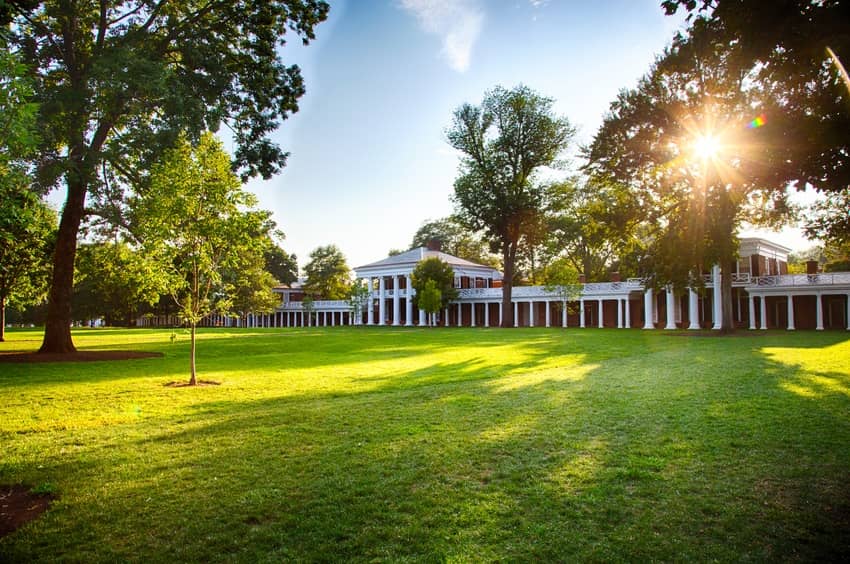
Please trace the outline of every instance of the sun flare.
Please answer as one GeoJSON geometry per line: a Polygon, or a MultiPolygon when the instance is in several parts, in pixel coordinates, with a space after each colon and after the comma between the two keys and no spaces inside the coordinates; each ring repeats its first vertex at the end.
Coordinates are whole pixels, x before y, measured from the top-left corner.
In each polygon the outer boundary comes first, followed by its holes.
{"type": "Polygon", "coordinates": [[[694,153],[700,158],[706,160],[715,158],[721,150],[721,143],[717,136],[708,134],[696,136],[693,146],[694,153]]]}

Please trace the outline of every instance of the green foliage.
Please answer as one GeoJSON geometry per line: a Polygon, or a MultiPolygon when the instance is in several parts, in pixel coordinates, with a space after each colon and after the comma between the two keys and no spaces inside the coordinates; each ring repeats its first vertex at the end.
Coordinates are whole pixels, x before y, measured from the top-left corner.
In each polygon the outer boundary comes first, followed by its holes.
{"type": "Polygon", "coordinates": [[[417,307],[425,309],[419,301],[421,299],[420,293],[425,291],[429,281],[434,282],[435,288],[440,294],[441,300],[441,307],[444,308],[453,300],[457,298],[458,292],[454,285],[454,273],[452,267],[435,256],[423,260],[418,263],[411,275],[411,283],[417,294],[416,299],[417,307]]]}
{"type": "Polygon", "coordinates": [[[550,186],[551,204],[547,224],[548,230],[547,253],[552,256],[565,258],[575,271],[585,275],[588,281],[607,281],[609,271],[615,265],[620,266],[624,257],[634,254],[640,245],[636,232],[637,226],[643,217],[632,192],[624,185],[595,178],[571,180],[550,186]]]}
{"type": "MultiPolygon", "coordinates": [[[[0,484],[54,484],[62,500],[38,520],[0,539],[0,554],[9,562],[104,561],[267,562],[271,561],[678,562],[844,561],[850,527],[846,519],[847,464],[850,459],[850,342],[844,332],[767,331],[755,337],[696,337],[655,331],[539,328],[511,331],[477,328],[364,330],[336,327],[307,329],[199,329],[200,366],[223,384],[195,390],[162,387],[180,377],[189,342],[182,338],[169,345],[169,330],[78,331],[74,337],[82,348],[162,352],[164,357],[119,362],[3,364],[0,373],[0,436],[4,437],[0,484]]],[[[5,350],[31,349],[37,332],[12,330],[5,350]]]]}
{"type": "Polygon", "coordinates": [[[361,319],[364,312],[367,311],[372,301],[372,291],[363,280],[357,279],[351,284],[349,301],[351,314],[357,319],[361,319]]]}
{"type": "Polygon", "coordinates": [[[518,247],[521,239],[529,234],[537,224],[545,206],[545,190],[534,176],[541,168],[554,166],[575,132],[566,119],[553,114],[552,99],[543,97],[522,85],[510,90],[498,87],[486,93],[480,106],[465,104],[454,112],[453,122],[447,133],[448,142],[463,154],[460,173],[454,184],[454,200],[459,222],[474,232],[483,232],[501,251],[504,274],[503,297],[503,326],[508,327],[513,324],[510,300],[518,247]]]}
{"type": "Polygon", "coordinates": [[[544,287],[547,292],[555,293],[565,302],[577,299],[581,296],[582,291],[582,287],[579,283],[579,275],[572,262],[565,258],[558,258],[548,264],[544,271],[544,287]]]}
{"type": "Polygon", "coordinates": [[[429,318],[433,320],[433,316],[441,310],[443,306],[442,294],[434,279],[426,279],[420,293],[417,289],[418,306],[428,314],[429,318]]]}
{"type": "Polygon", "coordinates": [[[33,155],[38,139],[35,119],[36,105],[31,102],[32,86],[26,75],[26,68],[0,41],[0,164],[0,341],[4,340],[6,305],[19,307],[44,299],[50,270],[49,264],[56,227],[56,214],[41,201],[37,194],[32,191],[30,179],[24,161],[33,155]]]}
{"type": "Polygon", "coordinates": [[[807,218],[807,223],[805,230],[807,237],[821,239],[838,246],[850,246],[850,206],[850,186],[844,190],[827,195],[812,205],[811,211],[807,218]]]}
{"type": "MultiPolygon", "coordinates": [[[[254,210],[257,198],[242,189],[240,181],[232,171],[229,157],[218,140],[210,132],[202,136],[196,147],[182,137],[175,146],[152,171],[150,188],[133,202],[135,229],[143,244],[145,251],[158,260],[169,279],[170,292],[179,308],[182,319],[191,327],[193,343],[195,326],[206,316],[214,312],[227,313],[233,310],[235,283],[227,283],[223,273],[255,273],[264,267],[263,249],[267,240],[263,235],[263,227],[267,222],[267,213],[254,210]]],[[[195,383],[195,365],[193,348],[190,382],[195,383]]]]}
{"type": "Polygon", "coordinates": [[[278,245],[271,241],[264,253],[265,265],[265,270],[271,274],[278,283],[286,285],[290,285],[298,279],[298,268],[296,255],[288,253],[278,245]]]}
{"type": "Polygon", "coordinates": [[[726,0],[722,1],[665,0],[662,4],[669,15],[681,8],[689,13],[690,26],[684,39],[691,44],[710,44],[722,58],[735,61],[735,73],[746,78],[754,115],[763,115],[767,123],[758,132],[763,149],[757,158],[763,165],[753,181],[768,188],[779,191],[790,185],[800,190],[809,186],[828,195],[826,204],[817,206],[808,221],[808,234],[840,241],[850,241],[850,225],[847,221],[847,188],[850,182],[850,84],[843,80],[831,50],[846,67],[850,57],[850,10],[845,2],[800,0],[771,3],[769,11],[759,0],[726,0]]]}
{"type": "Polygon", "coordinates": [[[450,216],[445,218],[423,222],[414,235],[409,250],[421,247],[427,247],[430,241],[434,240],[439,241],[443,252],[475,263],[499,268],[498,258],[490,254],[488,245],[482,238],[463,227],[456,217],[450,216]]]}
{"type": "Polygon", "coordinates": [[[131,326],[141,307],[155,305],[162,294],[168,293],[168,277],[160,264],[144,253],[124,243],[106,241],[106,243],[82,245],[78,250],[74,303],[75,320],[104,317],[107,325],[121,324],[131,326]]]}
{"type": "Polygon", "coordinates": [[[293,36],[305,44],[314,38],[314,28],[328,16],[329,4],[318,0],[237,0],[221,2],[119,0],[112,2],[68,2],[53,0],[42,2],[18,2],[0,9],[2,18],[10,20],[6,34],[31,71],[41,141],[32,163],[37,169],[38,188],[46,191],[64,181],[68,191],[58,234],[43,351],[60,353],[74,349],[70,334],[70,302],[77,239],[82,221],[92,211],[116,223],[124,220],[125,188],[144,192],[154,181],[150,174],[182,134],[197,142],[204,131],[217,130],[223,122],[231,133],[236,147],[232,165],[244,178],[260,175],[268,179],[285,165],[287,154],[269,138],[287,116],[295,112],[306,87],[297,65],[284,65],[282,46],[293,36]]]}
{"type": "Polygon", "coordinates": [[[305,267],[305,272],[307,279],[304,285],[304,290],[320,299],[331,300],[347,299],[350,295],[351,281],[350,269],[342,252],[335,244],[316,248],[310,255],[310,260],[305,267]]]}

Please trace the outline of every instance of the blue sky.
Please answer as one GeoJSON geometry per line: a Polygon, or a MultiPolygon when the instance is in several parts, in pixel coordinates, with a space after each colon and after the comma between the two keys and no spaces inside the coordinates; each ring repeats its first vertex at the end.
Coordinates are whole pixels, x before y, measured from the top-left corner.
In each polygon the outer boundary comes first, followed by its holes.
{"type": "MultiPolygon", "coordinates": [[[[566,116],[578,129],[576,145],[589,142],[619,89],[633,87],[681,25],[681,17],[665,17],[658,0],[631,0],[590,2],[567,0],[332,0],[330,18],[316,29],[317,40],[304,49],[294,40],[283,50],[285,61],[301,66],[307,89],[298,113],[286,120],[274,139],[291,153],[287,168],[271,180],[251,182],[248,187],[259,196],[262,207],[273,210],[279,226],[287,235],[283,247],[297,254],[301,268],[318,245],[338,244],[352,268],[383,258],[390,248],[406,249],[421,222],[451,214],[450,198],[459,160],[444,139],[454,109],[466,102],[479,104],[485,92],[498,84],[509,88],[522,83],[555,100],[555,111],[566,116]]],[[[777,242],[792,244],[787,237],[777,242]]]]}

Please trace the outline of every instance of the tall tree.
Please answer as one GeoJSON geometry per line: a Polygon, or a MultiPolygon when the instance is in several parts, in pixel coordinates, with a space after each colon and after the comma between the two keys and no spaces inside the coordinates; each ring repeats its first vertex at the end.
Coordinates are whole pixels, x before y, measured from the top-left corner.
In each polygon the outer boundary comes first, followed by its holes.
{"type": "Polygon", "coordinates": [[[56,214],[46,206],[32,190],[24,161],[32,155],[38,140],[35,117],[37,106],[31,102],[32,92],[31,82],[26,76],[26,69],[17,56],[6,49],[3,41],[0,41],[0,160],[0,341],[4,340],[6,304],[12,302],[21,305],[43,298],[49,271],[49,259],[50,246],[55,236],[56,214]]]}
{"type": "Polygon", "coordinates": [[[148,172],[183,130],[196,139],[205,129],[216,129],[224,121],[232,132],[237,147],[232,165],[246,177],[258,175],[268,178],[284,165],[287,154],[268,139],[283,118],[298,110],[297,101],[305,90],[298,66],[286,66],[279,57],[286,33],[292,32],[305,43],[314,38],[313,28],[327,17],[328,5],[320,0],[236,0],[225,2],[142,0],[79,2],[51,1],[3,3],[2,16],[13,24],[9,27],[12,44],[19,48],[26,64],[32,68],[42,141],[37,162],[41,187],[46,190],[63,181],[68,192],[60,223],[55,253],[43,352],[74,351],[70,330],[73,272],[78,231],[87,212],[86,201],[110,204],[120,196],[120,185],[145,186],[148,172]]]}
{"type": "Polygon", "coordinates": [[[335,245],[317,247],[310,255],[310,260],[305,267],[305,272],[307,279],[304,286],[304,291],[327,300],[337,300],[349,298],[351,282],[350,270],[342,251],[335,245]]]}
{"type": "MultiPolygon", "coordinates": [[[[622,92],[612,105],[588,152],[590,171],[631,187],[648,221],[657,226],[651,255],[655,260],[646,263],[657,284],[694,285],[694,275],[718,263],[722,270],[722,330],[733,330],[731,274],[737,257],[737,231],[742,222],[776,224],[789,216],[786,183],[771,182],[774,164],[786,151],[785,145],[777,142],[775,129],[783,126],[761,116],[762,110],[751,79],[755,71],[742,63],[742,52],[717,43],[709,34],[700,32],[691,37],[679,37],[634,90],[622,92]]],[[[700,29],[709,24],[699,19],[694,25],[700,29]]]]}
{"type": "Polygon", "coordinates": [[[160,260],[164,272],[170,275],[170,291],[180,310],[180,315],[191,331],[190,385],[196,385],[196,326],[204,317],[214,312],[224,313],[232,312],[234,287],[223,279],[223,273],[244,270],[262,270],[265,239],[258,235],[267,221],[267,214],[253,209],[257,198],[242,189],[239,179],[231,170],[229,157],[213,134],[205,133],[194,148],[185,137],[181,137],[174,149],[166,151],[163,160],[152,169],[150,188],[133,202],[135,231],[143,243],[146,252],[160,260]]]}
{"type": "Polygon", "coordinates": [[[455,182],[454,199],[459,219],[469,230],[482,231],[499,246],[504,270],[502,327],[513,326],[511,299],[516,258],[521,239],[537,221],[544,206],[545,190],[534,174],[543,168],[554,166],[575,132],[566,118],[554,115],[552,99],[543,97],[522,85],[509,90],[499,87],[486,93],[480,106],[465,104],[455,111],[452,125],[447,132],[448,142],[463,154],[459,176],[455,182]]]}

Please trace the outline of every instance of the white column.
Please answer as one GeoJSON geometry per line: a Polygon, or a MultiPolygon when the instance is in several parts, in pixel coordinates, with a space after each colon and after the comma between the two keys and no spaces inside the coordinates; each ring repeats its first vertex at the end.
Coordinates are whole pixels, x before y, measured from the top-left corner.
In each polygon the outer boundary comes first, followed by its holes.
{"type": "Polygon", "coordinates": [[[580,299],[580,328],[584,328],[586,327],[585,320],[585,309],[584,298],[580,299]]]}
{"type": "MultiPolygon", "coordinates": [[[[713,329],[718,330],[722,328],[722,302],[721,277],[720,266],[715,264],[712,268],[713,292],[713,309],[714,313],[713,320],[713,329]]],[[[727,272],[727,276],[732,275],[727,272]]]]}
{"type": "Polygon", "coordinates": [[[301,323],[301,327],[304,327],[306,322],[305,316],[305,312],[303,311],[300,312],[301,323]]]}
{"type": "Polygon", "coordinates": [[[545,327],[549,328],[551,326],[550,323],[550,315],[551,304],[548,300],[544,302],[545,306],[545,327]]]}
{"type": "Polygon", "coordinates": [[[675,297],[672,286],[668,286],[666,289],[666,316],[667,320],[665,328],[667,330],[676,330],[675,315],[675,297]]]}
{"type": "Polygon", "coordinates": [[[413,317],[413,293],[412,295],[413,290],[411,284],[411,278],[409,274],[405,276],[406,306],[406,319],[405,326],[412,326],[413,324],[412,315],[413,317]]]}
{"type": "Polygon", "coordinates": [[[386,319],[386,298],[385,277],[381,276],[379,279],[379,314],[378,325],[382,326],[385,325],[386,319]]]}
{"type": "Polygon", "coordinates": [[[567,301],[563,299],[562,304],[562,327],[565,328],[567,327],[567,301]]]}
{"type": "MultiPolygon", "coordinates": [[[[499,305],[499,327],[503,326],[502,325],[503,315],[503,304],[500,300],[499,305]]],[[[850,312],[850,296],[848,296],[848,309],[850,312]]],[[[850,321],[848,321],[848,329],[850,329],[850,321]]]]}
{"type": "Polygon", "coordinates": [[[651,288],[644,291],[644,307],[645,321],[643,329],[653,329],[654,327],[653,319],[654,315],[654,300],[653,291],[651,288]]]}
{"type": "Polygon", "coordinates": [[[749,296],[749,330],[756,330],[755,321],[755,309],[754,311],[755,303],[754,297],[751,293],[749,296]]]}
{"type": "Polygon", "coordinates": [[[489,319],[489,303],[485,301],[484,306],[484,324],[485,328],[490,326],[489,319]]]}
{"type": "Polygon", "coordinates": [[[847,330],[850,331],[850,294],[847,294],[847,311],[843,313],[847,314],[844,319],[847,323],[847,330]]]}
{"type": "Polygon", "coordinates": [[[426,313],[422,308],[418,309],[419,316],[419,320],[418,325],[421,326],[425,326],[426,324],[426,313]]]}
{"type": "Polygon", "coordinates": [[[401,312],[400,309],[400,293],[399,289],[400,281],[400,277],[397,275],[393,275],[393,296],[392,300],[393,306],[393,320],[392,325],[396,326],[400,325],[401,312]]]}
{"type": "MultiPolygon", "coordinates": [[[[331,312],[331,326],[335,326],[336,324],[336,312],[331,312]]],[[[342,319],[340,319],[341,325],[342,323],[342,319]]]]}
{"type": "Polygon", "coordinates": [[[514,301],[513,304],[513,310],[514,308],[513,317],[513,323],[514,327],[518,327],[518,302],[514,301]]]}
{"type": "Polygon", "coordinates": [[[816,330],[823,331],[824,329],[823,318],[822,297],[819,292],[816,296],[816,317],[817,323],[816,330]]]}
{"type": "Polygon", "coordinates": [[[628,297],[625,300],[625,328],[629,329],[630,327],[631,329],[630,322],[630,301],[628,297]]]}
{"type": "Polygon", "coordinates": [[[471,308],[471,322],[470,326],[475,328],[476,324],[476,305],[474,302],[470,304],[471,308]]]}
{"type": "Polygon", "coordinates": [[[699,305],[697,292],[693,289],[689,287],[689,325],[688,329],[692,330],[696,330],[700,329],[699,316],[699,310],[698,305],[699,305]]]}
{"type": "Polygon", "coordinates": [[[760,329],[765,330],[767,329],[766,316],[766,298],[763,294],[760,298],[760,329]]]}
{"type": "Polygon", "coordinates": [[[795,330],[794,321],[793,296],[794,295],[788,295],[787,310],[788,323],[787,330],[792,331],[790,330],[795,330]]]}
{"type": "Polygon", "coordinates": [[[369,296],[367,302],[367,325],[374,325],[374,303],[372,293],[373,295],[373,278],[369,276],[368,280],[368,284],[369,296]]]}
{"type": "Polygon", "coordinates": [[[535,325],[534,310],[534,303],[533,301],[529,301],[529,327],[534,327],[535,325]]]}
{"type": "Polygon", "coordinates": [[[446,308],[446,327],[451,327],[451,321],[449,318],[449,309],[447,305],[446,308]]]}
{"type": "Polygon", "coordinates": [[[623,308],[622,299],[617,298],[617,328],[619,329],[623,328],[623,308]]]}
{"type": "Polygon", "coordinates": [[[604,300],[600,298],[598,301],[598,328],[604,328],[604,300]]]}
{"type": "Polygon", "coordinates": [[[463,326],[462,319],[462,304],[458,302],[457,312],[458,311],[457,320],[457,324],[458,328],[463,326]]]}

